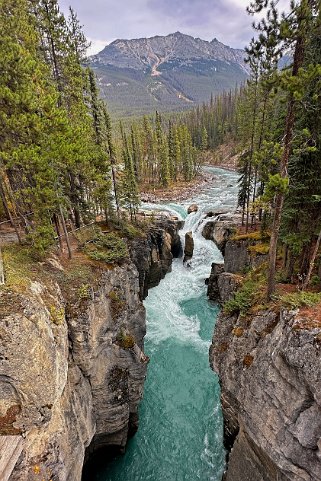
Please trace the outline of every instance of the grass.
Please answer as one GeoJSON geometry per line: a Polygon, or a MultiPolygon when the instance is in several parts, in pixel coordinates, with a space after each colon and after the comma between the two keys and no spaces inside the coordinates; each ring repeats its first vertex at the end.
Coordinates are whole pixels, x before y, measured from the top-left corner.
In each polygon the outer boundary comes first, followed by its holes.
{"type": "Polygon", "coordinates": [[[3,259],[5,275],[5,288],[12,288],[18,291],[25,291],[32,280],[37,278],[38,267],[38,263],[35,262],[32,256],[30,249],[24,246],[12,245],[3,248],[3,259]]]}
{"type": "Polygon", "coordinates": [[[259,241],[266,240],[270,238],[270,234],[266,232],[256,231],[252,232],[244,233],[237,233],[231,237],[231,240],[237,241],[242,240],[246,240],[259,241]]]}

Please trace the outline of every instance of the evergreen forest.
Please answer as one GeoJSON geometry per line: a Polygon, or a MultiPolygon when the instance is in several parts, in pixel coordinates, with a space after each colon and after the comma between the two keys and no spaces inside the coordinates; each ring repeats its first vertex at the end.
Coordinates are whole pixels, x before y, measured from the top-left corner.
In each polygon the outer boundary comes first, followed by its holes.
{"type": "Polygon", "coordinates": [[[36,256],[43,257],[51,247],[61,247],[64,238],[70,257],[69,232],[99,219],[108,224],[136,223],[141,191],[170,187],[178,182],[191,182],[199,173],[207,152],[213,153],[220,145],[232,142],[239,159],[239,192],[238,201],[245,233],[259,227],[269,238],[269,263],[267,277],[267,297],[273,296],[277,277],[281,270],[285,279],[293,282],[298,274],[305,289],[313,277],[321,240],[321,11],[318,0],[291,1],[291,11],[283,15],[273,1],[255,0],[248,7],[249,15],[266,13],[262,21],[253,23],[256,33],[245,52],[252,73],[247,83],[213,98],[188,112],[168,115],[159,113],[129,122],[112,123],[106,104],[101,100],[94,73],[88,66],[86,55],[88,44],[76,14],[71,8],[67,19],[62,13],[56,0],[0,0],[0,193],[1,197],[0,220],[10,224],[21,242],[31,246],[36,256]],[[286,54],[290,59],[282,69],[280,60],[286,54]]]}

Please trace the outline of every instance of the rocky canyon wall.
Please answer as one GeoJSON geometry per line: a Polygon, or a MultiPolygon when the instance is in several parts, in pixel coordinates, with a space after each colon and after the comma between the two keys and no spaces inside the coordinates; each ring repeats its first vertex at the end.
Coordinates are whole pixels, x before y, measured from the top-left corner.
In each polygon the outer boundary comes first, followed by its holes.
{"type": "MultiPolygon", "coordinates": [[[[210,365],[219,376],[225,431],[225,445],[229,452],[227,470],[224,476],[224,481],[321,481],[321,324],[297,311],[263,310],[247,316],[220,314],[216,325],[210,352],[210,365]]],[[[248,255],[248,241],[234,241],[230,238],[224,242],[225,256],[225,268],[221,265],[213,265],[209,286],[209,296],[222,304],[233,297],[239,285],[242,269],[257,261],[248,255]]],[[[222,222],[215,231],[222,233],[222,222]]]]}
{"type": "Polygon", "coordinates": [[[149,287],[155,286],[171,267],[172,258],[179,253],[180,247],[177,222],[165,221],[150,231],[144,240],[131,242],[131,257],[128,262],[114,268],[98,266],[81,266],[67,276],[56,258],[43,263],[44,279],[32,282],[20,290],[2,289],[0,293],[0,434],[4,443],[17,437],[22,440],[23,448],[13,469],[6,473],[6,481],[33,481],[37,479],[48,481],[81,481],[84,453],[90,454],[103,447],[124,448],[128,438],[138,427],[138,405],[142,396],[148,361],[143,349],[145,330],[145,311],[142,301],[149,287]]]}

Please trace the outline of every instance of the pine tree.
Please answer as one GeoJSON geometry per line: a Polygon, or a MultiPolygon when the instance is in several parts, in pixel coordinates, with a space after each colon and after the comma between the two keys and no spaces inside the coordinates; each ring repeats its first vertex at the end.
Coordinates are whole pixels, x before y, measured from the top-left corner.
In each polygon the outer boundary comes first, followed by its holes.
{"type": "Polygon", "coordinates": [[[130,212],[130,217],[132,221],[136,216],[137,209],[140,203],[138,187],[136,179],[133,160],[132,155],[129,149],[128,141],[126,133],[124,131],[122,124],[120,124],[120,128],[123,145],[122,150],[122,156],[124,168],[123,172],[122,191],[122,201],[124,205],[130,212]]]}

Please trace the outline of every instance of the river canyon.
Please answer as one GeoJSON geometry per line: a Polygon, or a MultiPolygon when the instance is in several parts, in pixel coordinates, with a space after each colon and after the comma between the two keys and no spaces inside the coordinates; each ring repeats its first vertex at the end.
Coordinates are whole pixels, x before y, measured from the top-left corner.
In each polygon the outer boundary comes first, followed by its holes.
{"type": "Polygon", "coordinates": [[[145,352],[150,358],[143,400],[140,407],[140,426],[138,432],[128,443],[125,454],[100,467],[99,472],[90,474],[91,481],[138,481],[142,480],[159,481],[171,480],[182,481],[220,481],[224,470],[225,456],[223,445],[223,424],[220,405],[219,381],[209,368],[208,352],[219,307],[206,298],[205,279],[209,277],[211,262],[223,262],[222,255],[214,243],[202,236],[203,227],[210,218],[206,218],[206,214],[233,211],[236,205],[237,174],[217,168],[205,168],[209,182],[196,196],[181,203],[153,204],[143,205],[147,209],[165,209],[186,221],[180,232],[182,243],[186,232],[192,231],[195,245],[190,267],[183,265],[182,258],[174,259],[171,272],[157,286],[150,290],[144,303],[147,313],[147,333],[145,339],[145,352]],[[198,211],[187,215],[187,208],[192,202],[198,204],[198,211]]]}

